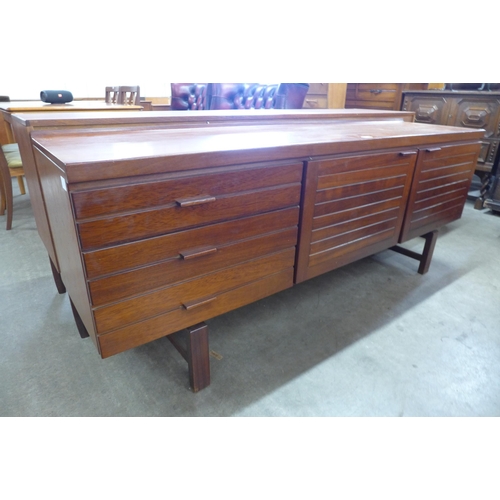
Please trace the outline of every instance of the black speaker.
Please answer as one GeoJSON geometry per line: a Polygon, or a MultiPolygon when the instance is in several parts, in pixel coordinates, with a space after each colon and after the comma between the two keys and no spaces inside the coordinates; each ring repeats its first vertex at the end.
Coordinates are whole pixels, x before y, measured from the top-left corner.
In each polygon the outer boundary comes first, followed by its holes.
{"type": "Polygon", "coordinates": [[[71,92],[63,90],[45,90],[40,92],[40,99],[44,102],[53,104],[58,103],[65,103],[73,101],[73,96],[71,92]]]}

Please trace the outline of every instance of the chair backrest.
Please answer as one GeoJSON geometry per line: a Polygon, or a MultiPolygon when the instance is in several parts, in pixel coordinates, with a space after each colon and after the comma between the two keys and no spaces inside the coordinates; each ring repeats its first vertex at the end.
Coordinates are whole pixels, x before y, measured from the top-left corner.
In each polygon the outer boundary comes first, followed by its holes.
{"type": "Polygon", "coordinates": [[[199,110],[208,109],[207,104],[207,83],[171,83],[171,110],[199,110]]]}
{"type": "Polygon", "coordinates": [[[254,83],[213,83],[209,85],[209,91],[210,109],[265,109],[282,108],[284,105],[283,99],[279,97],[277,93],[279,84],[273,84],[269,85],[254,83]]]}
{"type": "Polygon", "coordinates": [[[105,102],[111,104],[117,104],[117,102],[119,91],[119,87],[117,86],[109,86],[105,88],[105,102]]]}
{"type": "Polygon", "coordinates": [[[246,83],[210,83],[207,94],[210,105],[210,109],[298,109],[302,108],[305,97],[309,88],[309,84],[305,83],[290,83],[270,84],[246,83]]]}
{"type": "Polygon", "coordinates": [[[118,99],[118,104],[133,105],[140,105],[140,86],[119,86],[118,99]]]}
{"type": "Polygon", "coordinates": [[[105,88],[105,102],[111,104],[140,105],[140,86],[110,86],[105,88]]]}

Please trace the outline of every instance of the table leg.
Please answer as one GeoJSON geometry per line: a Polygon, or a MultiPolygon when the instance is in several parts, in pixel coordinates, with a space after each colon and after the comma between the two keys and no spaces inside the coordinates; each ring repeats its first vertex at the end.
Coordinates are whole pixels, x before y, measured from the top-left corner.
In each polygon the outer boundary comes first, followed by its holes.
{"type": "Polygon", "coordinates": [[[88,331],[82,321],[80,316],[73,303],[71,299],[70,298],[70,302],[73,314],[77,328],[82,339],[85,338],[89,337],[88,331]]]}
{"type": "Polygon", "coordinates": [[[189,377],[190,386],[193,392],[197,392],[202,389],[210,385],[210,364],[208,334],[208,326],[204,323],[200,323],[187,329],[187,340],[186,345],[179,341],[180,331],[168,336],[170,341],[188,363],[189,377]]]}
{"type": "Polygon", "coordinates": [[[62,294],[66,292],[66,289],[61,277],[61,275],[49,257],[49,259],[53,276],[54,281],[59,294],[62,294]]]}
{"type": "Polygon", "coordinates": [[[419,261],[420,262],[418,270],[418,273],[423,275],[428,272],[438,235],[438,231],[435,230],[420,236],[425,239],[424,248],[422,254],[412,251],[403,247],[398,246],[394,246],[389,249],[409,257],[419,261]]]}

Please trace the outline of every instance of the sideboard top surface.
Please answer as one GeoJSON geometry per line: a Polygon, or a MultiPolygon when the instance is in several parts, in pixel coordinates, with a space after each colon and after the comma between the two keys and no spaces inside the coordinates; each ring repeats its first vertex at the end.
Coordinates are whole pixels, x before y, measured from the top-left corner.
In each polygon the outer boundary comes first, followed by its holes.
{"type": "Polygon", "coordinates": [[[239,123],[259,121],[273,121],[281,119],[291,120],[310,119],[364,119],[391,118],[404,121],[414,121],[414,112],[396,110],[354,109],[312,109],[289,110],[284,109],[256,110],[218,110],[192,111],[151,111],[139,113],[135,111],[94,111],[38,113],[34,112],[26,112],[13,115],[12,120],[27,126],[41,126],[82,125],[106,124],[165,123],[188,123],[234,121],[239,123]]]}
{"type": "Polygon", "coordinates": [[[433,144],[445,141],[478,140],[483,136],[484,131],[463,128],[394,121],[376,121],[348,122],[326,123],[319,127],[317,123],[291,123],[281,127],[270,125],[206,128],[122,130],[116,129],[105,132],[83,128],[79,131],[52,130],[33,132],[32,139],[35,145],[65,171],[68,182],[77,182],[209,167],[253,162],[304,158],[394,147],[410,147],[424,143],[433,144]]]}

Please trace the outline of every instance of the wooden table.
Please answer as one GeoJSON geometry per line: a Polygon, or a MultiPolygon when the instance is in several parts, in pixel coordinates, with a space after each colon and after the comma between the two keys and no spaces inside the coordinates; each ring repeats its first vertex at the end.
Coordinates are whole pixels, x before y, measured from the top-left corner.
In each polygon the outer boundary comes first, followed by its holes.
{"type": "Polygon", "coordinates": [[[5,136],[4,143],[11,143],[16,142],[11,126],[11,117],[13,113],[30,112],[66,112],[89,111],[120,111],[143,110],[142,106],[138,105],[127,105],[109,104],[102,100],[90,101],[92,100],[86,100],[82,101],[74,101],[64,104],[51,104],[40,101],[20,101],[0,102],[0,113],[4,123],[3,127],[5,136]]]}
{"type": "Polygon", "coordinates": [[[381,111],[377,110],[337,109],[333,110],[222,110],[189,112],[185,111],[155,112],[142,113],[122,111],[115,113],[109,111],[83,112],[22,113],[12,115],[11,122],[20,149],[38,231],[48,253],[56,285],[61,294],[65,289],[60,276],[60,268],[49,222],[46,212],[45,203],[31,147],[30,137],[32,132],[42,130],[64,130],[69,131],[88,126],[90,130],[115,128],[128,129],[153,129],[207,127],[268,124],[277,127],[292,123],[328,123],[332,121],[373,120],[384,120],[413,122],[414,114],[410,112],[381,111]]]}
{"type": "Polygon", "coordinates": [[[42,130],[31,132],[34,156],[63,280],[69,294],[80,335],[91,337],[103,359],[167,335],[188,361],[191,388],[196,392],[211,383],[206,320],[298,284],[303,281],[385,249],[392,248],[418,235],[427,238],[422,256],[400,250],[420,261],[419,273],[427,272],[439,227],[461,216],[484,131],[397,121],[320,121],[307,123],[270,124],[162,129],[107,129],[102,127],[42,130]],[[178,331],[188,328],[187,342],[181,346],[178,331]]]}

